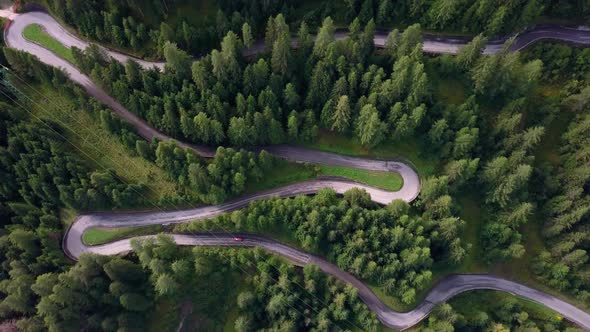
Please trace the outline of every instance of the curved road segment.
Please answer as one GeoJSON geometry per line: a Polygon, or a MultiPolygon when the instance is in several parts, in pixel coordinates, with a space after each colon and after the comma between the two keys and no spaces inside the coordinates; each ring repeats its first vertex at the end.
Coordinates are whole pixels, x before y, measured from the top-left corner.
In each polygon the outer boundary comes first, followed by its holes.
{"type": "MultiPolygon", "coordinates": [[[[556,297],[535,289],[495,276],[474,274],[462,275],[452,275],[443,279],[434,286],[420,305],[408,312],[397,312],[392,310],[377,297],[362,281],[322,258],[318,257],[265,237],[243,233],[232,234],[222,233],[209,233],[207,234],[174,234],[170,235],[178,245],[191,246],[221,246],[260,247],[272,253],[277,254],[300,266],[311,264],[317,265],[324,272],[356,288],[361,299],[385,326],[400,330],[405,330],[417,324],[427,316],[437,304],[444,302],[461,293],[473,290],[490,290],[505,291],[541,304],[557,312],[569,320],[586,330],[590,330],[590,315],[574,306],[556,297]],[[234,241],[235,236],[244,238],[244,241],[234,241]]],[[[124,254],[132,250],[131,239],[127,239],[116,241],[103,245],[87,247],[81,242],[81,232],[85,229],[99,225],[103,227],[110,227],[119,222],[132,223],[141,220],[127,216],[130,220],[124,221],[111,215],[87,215],[79,218],[66,236],[66,248],[74,250],[66,253],[74,258],[86,251],[106,255],[124,254]]],[[[228,211],[229,207],[225,206],[207,208],[209,213],[216,215],[228,211]]],[[[155,238],[155,234],[133,238],[142,241],[155,238]]],[[[157,217],[151,215],[145,215],[148,219],[147,223],[153,221],[158,224],[157,217]]]]}
{"type": "MultiPolygon", "coordinates": [[[[131,239],[126,239],[98,246],[85,246],[82,241],[82,232],[93,227],[104,227],[109,228],[179,223],[208,218],[244,207],[251,201],[275,196],[289,197],[301,194],[312,194],[322,188],[329,187],[340,193],[355,187],[367,190],[375,203],[386,204],[397,198],[410,202],[419,194],[420,180],[415,171],[406,164],[393,161],[381,161],[350,157],[289,146],[274,146],[263,148],[277,156],[301,162],[317,163],[365,169],[399,172],[404,181],[403,188],[397,192],[389,192],[349,181],[335,180],[315,180],[301,182],[248,196],[220,205],[178,211],[160,212],[108,213],[81,215],[68,230],[64,239],[64,249],[67,255],[74,259],[86,252],[107,255],[126,253],[131,250],[131,239]]],[[[171,234],[177,244],[195,246],[257,246],[282,256],[299,265],[316,264],[325,272],[355,287],[360,297],[386,326],[402,330],[413,326],[425,318],[435,305],[463,292],[478,289],[488,289],[508,292],[537,302],[554,310],[586,330],[590,330],[590,315],[566,302],[548,294],[523,285],[490,275],[455,275],[445,278],[434,287],[422,303],[412,311],[404,313],[395,312],[389,308],[362,282],[330,262],[273,240],[250,234],[236,235],[244,237],[244,241],[234,241],[234,235],[209,233],[197,235],[171,234]]],[[[83,49],[89,44],[70,33],[46,13],[38,12],[15,14],[8,10],[0,10],[0,16],[10,18],[12,23],[5,35],[6,44],[10,47],[34,54],[44,63],[61,68],[69,75],[71,79],[85,88],[89,94],[107,105],[136,128],[140,135],[149,140],[155,138],[166,140],[171,138],[152,128],[113,99],[74,66],[43,47],[28,41],[22,35],[23,29],[29,24],[39,24],[52,36],[68,47],[74,46],[83,49]]],[[[511,47],[513,51],[519,50],[541,39],[552,39],[581,44],[590,44],[590,32],[559,27],[540,27],[518,35],[511,47]]],[[[455,53],[469,41],[463,38],[439,36],[424,34],[423,48],[426,53],[455,53]]],[[[212,157],[215,152],[212,148],[179,142],[180,147],[190,148],[205,157],[212,157]]],[[[498,52],[507,38],[490,41],[484,52],[489,53],[498,52]]],[[[375,37],[375,46],[384,47],[387,31],[377,31],[375,37]]],[[[144,68],[155,67],[163,69],[164,63],[149,62],[133,58],[144,68]]],[[[107,54],[119,61],[127,61],[131,57],[106,49],[107,54]]],[[[259,44],[245,53],[259,52],[262,48],[259,44]]],[[[346,34],[338,32],[336,38],[344,38],[346,34]]],[[[147,239],[155,236],[143,236],[136,239],[147,239]]]]}

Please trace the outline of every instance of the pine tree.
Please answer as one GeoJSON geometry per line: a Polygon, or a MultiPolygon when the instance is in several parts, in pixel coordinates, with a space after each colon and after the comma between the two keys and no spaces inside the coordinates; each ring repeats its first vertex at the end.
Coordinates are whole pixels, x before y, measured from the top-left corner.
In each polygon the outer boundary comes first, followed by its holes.
{"type": "MultiPolygon", "coordinates": [[[[395,60],[397,56],[398,52],[398,48],[400,40],[400,37],[398,29],[393,29],[388,35],[385,44],[385,48],[386,52],[391,58],[395,60]]],[[[388,0],[383,0],[386,1],[388,0]]]]}
{"type": "Polygon", "coordinates": [[[253,40],[252,33],[250,25],[246,22],[242,25],[242,39],[243,43],[246,48],[250,48],[253,44],[253,40]]]}
{"type": "Polygon", "coordinates": [[[328,45],[334,41],[334,33],[335,29],[333,21],[330,17],[326,17],[323,22],[316,39],[313,49],[313,55],[319,58],[323,58],[328,50],[328,45]]]}
{"type": "Polygon", "coordinates": [[[328,70],[328,65],[322,61],[319,61],[315,67],[311,78],[308,95],[307,94],[306,102],[307,106],[314,109],[317,109],[323,106],[329,97],[332,87],[331,76],[328,70]]]}
{"type": "Polygon", "coordinates": [[[284,93],[284,104],[287,110],[296,110],[299,106],[300,101],[300,97],[297,92],[295,87],[293,83],[288,83],[285,88],[284,93]]]}
{"type": "Polygon", "coordinates": [[[170,42],[166,42],[163,49],[164,51],[164,56],[166,60],[166,66],[178,74],[182,78],[189,78],[191,74],[191,63],[192,59],[187,53],[179,49],[175,44],[170,42]]]}
{"type": "Polygon", "coordinates": [[[372,147],[378,144],[385,138],[386,124],[380,120],[378,111],[372,104],[367,104],[362,109],[356,125],[356,134],[362,144],[369,147],[372,147]]]}
{"type": "Polygon", "coordinates": [[[313,45],[313,41],[308,28],[307,24],[304,22],[302,22],[298,31],[298,39],[297,43],[300,50],[304,55],[308,53],[311,49],[313,45]]]}
{"type": "Polygon", "coordinates": [[[392,16],[391,14],[393,11],[393,5],[391,1],[392,0],[380,0],[379,6],[377,11],[377,15],[376,22],[381,26],[389,22],[392,16]]]}
{"type": "Polygon", "coordinates": [[[421,53],[421,47],[422,39],[421,28],[419,24],[415,24],[406,28],[400,36],[397,49],[397,54],[396,58],[400,58],[405,55],[409,55],[416,49],[420,46],[420,55],[421,53]]]}
{"type": "Polygon", "coordinates": [[[350,125],[351,111],[349,103],[349,98],[345,95],[339,98],[336,108],[332,117],[332,123],[331,130],[336,131],[341,133],[347,131],[350,125]]]}
{"type": "Polygon", "coordinates": [[[251,134],[247,125],[244,118],[231,117],[227,132],[228,138],[231,144],[235,146],[242,146],[251,144],[251,134]]]}
{"type": "Polygon", "coordinates": [[[271,60],[271,66],[274,73],[285,75],[288,73],[289,69],[290,49],[290,40],[284,38],[284,36],[280,36],[275,42],[272,49],[271,60]]]}
{"type": "Polygon", "coordinates": [[[477,62],[484,50],[487,43],[487,38],[482,35],[484,34],[480,34],[475,37],[466,45],[460,49],[457,54],[456,59],[457,64],[465,70],[471,69],[473,65],[477,62]]]}
{"type": "Polygon", "coordinates": [[[441,28],[447,26],[448,22],[452,20],[459,12],[459,6],[461,5],[461,1],[453,0],[436,0],[432,5],[427,15],[430,17],[430,21],[433,26],[441,28]]]}
{"type": "Polygon", "coordinates": [[[297,113],[298,112],[292,111],[289,116],[287,125],[288,129],[288,136],[291,141],[296,141],[299,137],[299,123],[297,113]]]}

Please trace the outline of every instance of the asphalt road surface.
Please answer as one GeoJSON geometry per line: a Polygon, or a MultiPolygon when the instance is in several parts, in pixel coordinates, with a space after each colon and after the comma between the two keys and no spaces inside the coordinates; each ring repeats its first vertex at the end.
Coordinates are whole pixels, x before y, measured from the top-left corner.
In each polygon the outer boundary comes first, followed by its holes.
{"type": "MultiPolygon", "coordinates": [[[[69,257],[75,259],[85,252],[107,255],[126,253],[131,250],[131,239],[126,239],[98,246],[87,246],[82,243],[82,232],[93,227],[121,227],[178,223],[209,218],[246,206],[251,201],[275,196],[286,197],[302,194],[312,194],[325,187],[330,187],[340,193],[357,186],[367,190],[375,202],[386,204],[395,199],[411,201],[419,194],[420,179],[412,168],[402,162],[372,160],[349,157],[288,146],[263,147],[275,155],[296,161],[366,169],[398,172],[404,180],[403,188],[397,192],[389,192],[349,181],[333,180],[313,180],[298,183],[244,197],[221,205],[176,211],[162,212],[108,213],[83,215],[78,218],[68,230],[64,239],[64,249],[69,257]]],[[[407,329],[425,318],[435,305],[463,292],[476,289],[490,289],[508,292],[542,304],[554,310],[586,330],[590,330],[590,315],[568,303],[541,291],[491,275],[455,275],[445,278],[434,287],[422,303],[411,312],[401,313],[389,309],[364,283],[325,260],[272,240],[250,234],[200,234],[196,235],[172,234],[177,244],[196,246],[257,246],[284,257],[298,265],[315,264],[327,273],[355,287],[360,297],[385,325],[397,329],[407,329]],[[234,241],[235,236],[242,236],[244,241],[234,241]]],[[[44,63],[64,69],[71,79],[85,88],[89,94],[107,105],[136,128],[140,135],[149,140],[156,138],[166,141],[170,138],[147,125],[144,121],[128,111],[70,63],[44,48],[25,39],[22,35],[23,29],[29,24],[39,24],[51,35],[65,45],[84,49],[88,43],[75,36],[62,27],[50,16],[41,12],[32,12],[24,14],[15,14],[8,10],[0,10],[0,16],[9,18],[13,21],[5,35],[5,40],[8,46],[36,55],[44,63]]],[[[580,44],[590,44],[590,32],[581,30],[550,26],[544,26],[519,34],[512,45],[511,50],[519,50],[541,39],[551,39],[580,44]]],[[[424,51],[432,53],[455,53],[469,41],[460,37],[437,36],[425,34],[423,44],[424,51]]],[[[214,155],[213,148],[178,142],[181,146],[191,148],[206,158],[214,155]]],[[[506,38],[490,41],[484,53],[494,53],[501,49],[506,38]]],[[[375,45],[383,48],[388,32],[378,31],[375,36],[375,45]]],[[[106,49],[109,56],[124,62],[132,57],[106,49]]],[[[152,67],[163,68],[165,64],[134,59],[145,68],[152,67]]],[[[246,53],[260,52],[263,46],[259,43],[246,53]]],[[[338,32],[336,38],[344,38],[346,33],[338,32]]],[[[153,238],[153,236],[144,236],[137,239],[153,238]]]]}
{"type": "MultiPolygon", "coordinates": [[[[258,235],[239,233],[232,234],[222,233],[210,233],[206,234],[174,234],[170,235],[178,245],[191,246],[260,247],[270,252],[281,256],[287,259],[295,265],[303,266],[309,264],[317,265],[322,271],[356,288],[361,299],[377,316],[380,321],[388,327],[400,330],[405,330],[417,324],[429,314],[437,304],[444,302],[456,295],[473,290],[491,290],[504,291],[541,304],[557,312],[564,317],[586,330],[590,330],[590,315],[582,310],[556,297],[541,291],[496,276],[477,274],[450,275],[437,283],[430,291],[424,300],[414,309],[408,312],[397,312],[391,309],[384,303],[360,280],[326,260],[273,240],[258,235]],[[241,237],[243,241],[236,241],[234,237],[241,237]]],[[[102,226],[107,225],[109,221],[100,218],[96,219],[92,216],[81,216],[70,230],[76,228],[76,236],[67,235],[67,248],[75,247],[77,251],[68,253],[74,259],[83,252],[90,252],[106,255],[124,254],[132,250],[131,239],[127,239],[116,241],[103,245],[87,247],[82,244],[78,233],[84,227],[91,227],[95,222],[102,226]]],[[[140,241],[154,239],[154,235],[133,238],[140,241]]]]}

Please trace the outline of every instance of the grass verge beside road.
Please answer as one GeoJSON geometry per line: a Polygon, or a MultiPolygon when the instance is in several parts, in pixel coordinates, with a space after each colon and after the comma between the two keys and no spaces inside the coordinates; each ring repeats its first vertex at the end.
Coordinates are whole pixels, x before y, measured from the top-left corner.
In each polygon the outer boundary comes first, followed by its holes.
{"type": "Polygon", "coordinates": [[[261,191],[286,185],[297,182],[314,179],[315,175],[313,169],[302,164],[287,161],[279,158],[272,169],[264,174],[261,180],[252,180],[247,183],[245,194],[256,193],[261,191]]]}
{"type": "Polygon", "coordinates": [[[66,60],[72,63],[75,63],[72,53],[71,49],[65,46],[61,43],[45,32],[41,26],[37,24],[32,24],[24,28],[23,33],[24,37],[28,40],[37,43],[51,51],[66,60]]]}
{"type": "Polygon", "coordinates": [[[136,236],[157,234],[163,230],[162,225],[151,225],[153,226],[133,227],[107,228],[90,228],[83,233],[83,243],[87,245],[98,245],[107,243],[125,238],[136,236]]]}
{"type": "Polygon", "coordinates": [[[308,165],[286,161],[287,160],[279,160],[273,168],[273,169],[266,173],[260,181],[250,181],[247,186],[246,193],[255,193],[264,190],[286,185],[297,182],[315,179],[318,175],[331,176],[336,176],[345,178],[374,187],[390,191],[399,191],[403,185],[403,179],[397,172],[376,171],[325,165],[308,165]]]}
{"type": "Polygon", "coordinates": [[[403,179],[397,172],[378,171],[374,171],[350,168],[325,165],[319,165],[320,175],[338,176],[346,178],[372,186],[378,188],[390,191],[399,191],[403,185],[403,179]]]}
{"type": "Polygon", "coordinates": [[[341,135],[325,130],[320,130],[316,141],[311,143],[303,143],[302,145],[306,147],[323,151],[353,156],[358,156],[382,159],[394,160],[398,158],[403,161],[407,160],[414,166],[422,177],[426,176],[433,175],[438,167],[440,162],[433,157],[420,153],[423,149],[416,140],[400,142],[386,141],[373,148],[365,148],[356,138],[352,138],[341,135]]]}

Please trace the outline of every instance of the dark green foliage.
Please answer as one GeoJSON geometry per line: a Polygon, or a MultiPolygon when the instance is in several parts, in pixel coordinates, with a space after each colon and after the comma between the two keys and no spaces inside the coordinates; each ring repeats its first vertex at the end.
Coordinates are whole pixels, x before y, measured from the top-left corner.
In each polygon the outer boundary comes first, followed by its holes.
{"type": "Polygon", "coordinates": [[[366,192],[356,189],[348,191],[344,196],[344,200],[338,199],[332,190],[324,189],[312,198],[302,197],[253,202],[248,209],[238,211],[207,222],[199,222],[185,227],[190,230],[219,228],[256,232],[271,229],[288,229],[304,249],[323,253],[342,268],[349,271],[363,279],[376,283],[384,287],[386,292],[400,298],[405,303],[414,302],[417,291],[429,285],[432,274],[430,268],[434,259],[443,259],[447,257],[460,262],[462,256],[454,250],[461,250],[461,242],[453,243],[463,223],[460,219],[452,217],[449,212],[435,215],[425,213],[423,217],[408,215],[407,203],[394,202],[391,209],[371,209],[373,204],[366,192]]]}
{"type": "MultiPolygon", "coordinates": [[[[11,68],[17,71],[24,78],[34,81],[48,83],[54,83],[57,85],[65,83],[68,79],[64,72],[57,68],[45,64],[39,61],[35,56],[28,53],[16,50],[11,48],[3,47],[3,53],[11,68]]],[[[2,99],[8,100],[8,98],[2,95],[2,99]]]]}
{"type": "Polygon", "coordinates": [[[142,1],[136,0],[109,2],[99,1],[86,1],[82,4],[72,0],[42,0],[50,12],[74,28],[84,37],[125,50],[130,50],[137,54],[150,57],[164,57],[163,48],[167,42],[175,43],[182,49],[196,55],[215,46],[229,31],[240,32],[244,24],[248,24],[251,36],[263,36],[267,18],[281,13],[295,21],[305,19],[316,27],[326,6],[331,7],[327,1],[316,8],[301,8],[301,2],[292,0],[214,1],[203,4],[194,4],[187,0],[158,0],[142,1]],[[188,6],[195,6],[204,9],[208,7],[206,12],[195,11],[201,17],[191,17],[183,10],[188,6]]]}
{"type": "MultiPolygon", "coordinates": [[[[445,0],[414,1],[408,0],[399,1],[385,0],[354,0],[347,2],[347,17],[351,18],[358,17],[363,24],[374,18],[378,24],[382,25],[402,22],[406,24],[418,22],[431,29],[454,30],[477,32],[484,32],[488,35],[493,35],[510,32],[516,29],[522,29],[535,21],[543,12],[553,14],[572,7],[560,5],[568,1],[546,1],[552,3],[548,6],[543,1],[533,0],[514,2],[506,2],[498,0],[483,0],[467,1],[445,0]]],[[[586,13],[590,11],[590,7],[583,5],[584,9],[586,13]]],[[[567,13],[571,16],[575,11],[567,13]]]]}
{"type": "Polygon", "coordinates": [[[550,311],[542,310],[527,302],[503,293],[488,291],[474,291],[459,296],[450,300],[449,304],[445,303],[437,305],[429,316],[416,330],[422,332],[482,331],[515,331],[527,330],[548,332],[557,331],[577,332],[582,331],[572,327],[570,323],[559,318],[550,311]]]}
{"type": "MultiPolygon", "coordinates": [[[[0,159],[0,176],[3,180],[0,196],[3,216],[6,220],[0,234],[0,318],[30,317],[42,311],[38,305],[40,298],[49,296],[54,292],[59,292],[62,298],[43,301],[43,320],[40,316],[21,320],[18,326],[34,330],[43,329],[44,325],[52,331],[78,330],[85,325],[100,324],[101,314],[96,307],[89,309],[98,315],[83,322],[77,315],[82,308],[80,302],[107,310],[109,306],[88,299],[86,290],[74,297],[69,289],[74,285],[57,277],[69,267],[69,262],[64,256],[61,246],[63,231],[58,209],[66,207],[80,209],[104,209],[142,205],[140,193],[143,189],[142,185],[122,183],[112,171],[90,170],[84,161],[74,154],[74,150],[61,134],[62,128],[56,124],[34,121],[16,106],[2,103],[0,159]],[[64,287],[59,291],[53,288],[58,284],[64,287]],[[64,298],[73,302],[63,303],[64,298]]],[[[135,293],[115,295],[122,296],[122,305],[135,312],[146,310],[145,300],[135,293]]],[[[109,112],[103,112],[101,118],[104,125],[112,131],[121,131],[124,126],[118,118],[112,118],[109,112]]],[[[71,270],[71,276],[84,277],[79,270],[71,270]]],[[[102,298],[102,291],[94,294],[95,298],[102,298]]],[[[73,93],[64,86],[64,93],[73,93]]],[[[55,79],[49,80],[59,85],[59,81],[55,79]]],[[[22,61],[15,57],[11,61],[22,61]]]]}
{"type": "Polygon", "coordinates": [[[165,73],[160,73],[154,69],[139,71],[137,64],[129,63],[124,66],[115,61],[105,63],[103,57],[93,49],[74,52],[78,66],[129,108],[153,126],[173,136],[199,143],[215,146],[226,143],[235,146],[246,146],[283,143],[289,140],[309,141],[314,139],[319,126],[340,131],[352,129],[366,146],[376,145],[389,137],[400,140],[412,136],[427,116],[430,93],[429,81],[422,61],[420,27],[416,25],[409,28],[399,36],[399,46],[391,56],[393,71],[369,62],[373,49],[374,25],[370,24],[347,39],[334,41],[334,25],[329,17],[325,19],[313,48],[312,58],[308,57],[311,45],[291,51],[289,31],[282,14],[268,20],[266,41],[270,54],[250,63],[240,56],[242,41],[232,31],[224,37],[220,48],[190,65],[190,57],[169,42],[165,48],[167,63],[165,73]],[[344,95],[348,98],[347,102],[338,103],[344,95]],[[187,81],[189,69],[192,74],[192,81],[187,81]],[[337,126],[331,126],[337,115],[337,126]],[[302,102],[309,109],[301,109],[302,102]]]}
{"type": "Polygon", "coordinates": [[[63,139],[54,131],[48,129],[42,125],[33,127],[30,123],[19,123],[8,127],[8,146],[0,147],[0,153],[2,157],[2,169],[14,176],[7,177],[6,189],[11,188],[2,194],[5,199],[13,199],[16,192],[29,204],[34,205],[67,206],[80,209],[131,206],[138,203],[139,198],[137,193],[143,190],[141,185],[129,185],[122,183],[112,171],[97,171],[91,172],[84,167],[79,159],[67,150],[68,146],[59,142],[63,139]]]}
{"type": "Polygon", "coordinates": [[[229,197],[237,195],[244,192],[246,181],[251,180],[255,181],[260,179],[264,173],[272,167],[272,158],[264,151],[257,155],[252,152],[239,151],[229,148],[219,147],[212,161],[207,163],[191,151],[180,148],[173,142],[159,142],[155,151],[155,161],[157,165],[165,170],[173,179],[177,179],[180,184],[194,187],[200,194],[201,201],[212,203],[221,203],[229,197]]]}
{"type": "MultiPolygon", "coordinates": [[[[472,1],[438,0],[419,1],[413,0],[394,1],[390,0],[352,0],[342,3],[326,0],[309,3],[292,0],[272,0],[232,1],[226,0],[194,4],[187,0],[147,1],[134,0],[113,2],[95,1],[85,1],[81,3],[71,0],[42,0],[50,12],[77,30],[82,36],[145,56],[163,58],[163,46],[169,41],[192,54],[198,54],[215,46],[228,31],[240,33],[244,24],[248,24],[251,36],[262,37],[265,33],[267,18],[281,13],[292,27],[306,21],[314,28],[320,26],[324,17],[332,15],[340,25],[350,24],[357,17],[359,26],[369,26],[372,20],[379,26],[403,25],[408,26],[417,22],[430,29],[465,31],[478,33],[483,32],[487,35],[507,34],[531,25],[542,15],[571,18],[584,18],[590,14],[590,6],[583,1],[567,0],[554,0],[548,1],[532,0],[509,2],[498,0],[480,0],[472,1]],[[187,6],[194,6],[204,10],[186,13],[187,6]]],[[[275,40],[267,50],[272,50],[275,40]]]]}
{"type": "Polygon", "coordinates": [[[524,130],[518,127],[522,127],[520,109],[525,106],[522,100],[517,100],[506,107],[498,116],[494,130],[497,153],[492,159],[486,162],[480,175],[480,179],[486,190],[485,202],[490,209],[495,211],[491,221],[485,226],[482,236],[484,243],[488,249],[487,256],[489,260],[500,259],[507,259],[513,257],[521,257],[524,253],[524,247],[520,244],[521,236],[518,232],[519,227],[527,222],[534,211],[534,205],[529,202],[528,187],[533,170],[531,165],[533,160],[532,153],[538,144],[544,132],[544,127],[531,127],[524,130]]]}
{"type": "Polygon", "coordinates": [[[543,64],[540,60],[536,60],[526,63],[522,63],[519,58],[519,53],[509,51],[508,48],[511,43],[510,39],[504,46],[503,50],[496,54],[480,58],[475,64],[471,71],[471,77],[474,84],[475,91],[490,98],[509,95],[511,96],[528,95],[530,90],[538,80],[541,74],[543,64]]]}
{"type": "MultiPolygon", "coordinates": [[[[142,265],[151,272],[151,280],[154,285],[157,296],[171,298],[177,301],[193,300],[199,298],[213,304],[216,298],[223,297],[219,293],[213,294],[194,278],[202,280],[216,280],[239,271],[242,290],[231,298],[230,303],[237,305],[240,314],[234,324],[238,331],[267,328],[282,328],[289,327],[296,330],[304,330],[317,329],[326,330],[342,328],[351,329],[358,325],[372,331],[379,324],[376,318],[359,299],[354,288],[328,277],[314,265],[297,268],[275,257],[270,256],[261,249],[212,249],[195,247],[192,252],[180,249],[166,235],[157,238],[133,244],[142,265]],[[205,292],[209,297],[202,296],[205,292]]],[[[201,306],[203,311],[207,311],[206,306],[201,306]]]]}
{"type": "MultiPolygon", "coordinates": [[[[533,155],[544,134],[543,117],[552,112],[554,105],[541,103],[536,94],[536,87],[542,73],[542,63],[537,60],[526,62],[521,59],[519,53],[508,52],[509,40],[504,46],[504,50],[494,55],[481,55],[482,38],[478,37],[455,58],[439,57],[436,62],[441,70],[461,78],[472,86],[475,93],[459,105],[437,104],[433,109],[438,113],[431,121],[427,136],[430,147],[440,155],[452,159],[445,167],[446,181],[455,188],[469,186],[470,180],[480,168],[477,177],[481,186],[476,189],[484,194],[484,208],[491,212],[480,233],[483,244],[486,261],[507,260],[525,255],[519,230],[535,212],[535,205],[528,193],[530,182],[533,178],[533,155]],[[480,111],[480,103],[499,111],[480,111]],[[533,111],[539,117],[531,116],[533,111]],[[525,120],[525,113],[530,117],[525,120]]],[[[444,207],[444,198],[434,204],[437,208],[444,207]]],[[[425,196],[425,189],[423,185],[421,196],[425,196]]]]}
{"type": "Polygon", "coordinates": [[[49,331],[77,331],[81,329],[100,330],[120,329],[125,330],[142,330],[145,326],[146,318],[154,304],[154,299],[153,289],[147,278],[146,274],[138,264],[116,257],[95,256],[82,255],[76,265],[69,270],[58,275],[45,274],[39,277],[32,288],[40,298],[37,308],[38,319],[41,319],[49,331]],[[48,279],[54,279],[54,284],[50,285],[48,279]]]}
{"type": "Polygon", "coordinates": [[[42,210],[30,205],[22,203],[13,203],[8,205],[11,216],[11,225],[4,229],[0,238],[0,257],[2,262],[0,269],[0,318],[4,318],[16,315],[28,315],[34,313],[34,306],[36,298],[31,288],[35,281],[35,276],[52,271],[60,271],[68,267],[68,262],[61,251],[60,242],[62,234],[61,225],[55,213],[47,209],[42,210]]]}
{"type": "MultiPolygon", "coordinates": [[[[374,32],[370,21],[362,32],[359,19],[352,22],[350,38],[334,41],[334,25],[330,18],[325,19],[314,44],[292,52],[273,50],[275,45],[289,30],[281,15],[268,20],[266,32],[270,54],[250,63],[245,62],[238,52],[241,43],[235,34],[229,33],[223,40],[221,48],[192,64],[193,83],[181,79],[172,72],[158,73],[153,70],[141,72],[143,87],[133,89],[130,96],[118,88],[130,86],[129,78],[122,66],[113,61],[106,67],[95,67],[91,74],[116,95],[121,94],[131,110],[161,130],[200,143],[216,145],[226,142],[237,147],[291,141],[313,140],[320,125],[337,131],[353,132],[363,146],[372,147],[386,140],[402,141],[418,137],[428,143],[428,149],[441,158],[448,159],[445,184],[452,186],[448,192],[436,196],[424,206],[428,217],[450,215],[450,194],[471,183],[479,165],[483,166],[480,178],[486,193],[486,206],[490,209],[503,209],[484,227],[482,235],[490,260],[521,256],[523,252],[519,228],[534,210],[528,199],[527,188],[532,172],[530,155],[545,131],[538,125],[522,129],[521,117],[523,110],[536,107],[526,99],[533,94],[542,69],[540,61],[523,62],[518,53],[508,52],[510,41],[498,55],[484,56],[480,54],[482,38],[478,38],[455,60],[443,57],[434,61],[422,56],[420,25],[413,25],[400,33],[393,31],[387,41],[385,62],[392,64],[391,70],[372,63],[369,58],[373,48],[366,45],[374,32]],[[463,78],[473,86],[473,95],[459,105],[442,105],[433,101],[426,66],[440,62],[445,69],[463,78]],[[498,101],[498,105],[508,105],[495,117],[493,130],[480,117],[479,102],[498,101]],[[310,110],[300,110],[302,100],[299,96],[310,110]]],[[[210,202],[220,201],[229,193],[238,193],[243,174],[230,176],[238,185],[223,188],[204,181],[205,167],[191,166],[193,182],[210,196],[203,199],[210,202]]],[[[459,262],[465,253],[459,244],[449,244],[453,248],[451,258],[459,262]]],[[[186,170],[170,170],[184,184],[189,177],[180,176],[186,170]]],[[[171,147],[168,154],[176,154],[171,147]]]]}
{"type": "Polygon", "coordinates": [[[173,29],[163,22],[168,15],[169,9],[181,4],[183,1],[152,1],[142,2],[137,0],[120,2],[86,1],[82,3],[68,0],[46,0],[45,2],[52,13],[77,29],[82,36],[124,49],[129,49],[142,54],[152,55],[157,54],[162,55],[162,48],[166,41],[181,42],[182,46],[193,51],[200,51],[203,46],[210,45],[211,40],[216,40],[216,28],[200,30],[193,26],[188,25],[184,20],[178,23],[173,29]],[[155,25],[154,21],[162,21],[161,25],[155,25]],[[153,47],[157,47],[160,51],[154,52],[153,47]],[[148,20],[146,16],[150,16],[152,20],[148,20]],[[149,44],[152,39],[155,43],[149,44]],[[146,24],[146,20],[151,22],[146,24]]]}
{"type": "MultiPolygon", "coordinates": [[[[82,3],[76,1],[48,0],[49,9],[66,22],[76,27],[80,34],[84,36],[121,47],[137,50],[142,48],[142,45],[149,41],[148,27],[136,17],[132,17],[131,6],[136,6],[140,11],[144,4],[134,3],[136,1],[129,1],[129,6],[126,2],[120,3],[107,3],[100,1],[86,1],[82,3]]],[[[157,1],[151,1],[150,6],[159,2],[157,1]]]]}
{"type": "Polygon", "coordinates": [[[543,78],[548,80],[561,81],[570,79],[575,80],[588,80],[590,71],[590,49],[586,48],[575,48],[568,45],[553,43],[538,43],[525,52],[526,57],[532,59],[538,59],[542,60],[544,65],[543,78]]]}
{"type": "MultiPolygon", "coordinates": [[[[552,287],[573,292],[581,299],[587,302],[590,298],[590,289],[588,285],[588,278],[590,269],[588,255],[588,230],[590,211],[590,203],[589,186],[590,180],[588,150],[590,143],[588,136],[590,125],[590,114],[587,106],[581,110],[562,137],[561,154],[562,165],[549,174],[551,178],[546,181],[548,201],[544,205],[544,209],[548,217],[543,232],[548,241],[548,250],[542,253],[538,258],[536,266],[537,273],[552,287]]],[[[588,91],[583,91],[569,98],[579,98],[588,91]]]]}
{"type": "Polygon", "coordinates": [[[236,330],[241,331],[265,328],[319,330],[352,329],[356,326],[362,326],[366,330],[374,330],[378,325],[377,318],[360,302],[355,289],[323,275],[319,268],[313,265],[308,265],[301,271],[285,264],[276,259],[272,258],[265,262],[259,262],[257,267],[259,271],[253,278],[255,287],[251,290],[240,293],[238,297],[238,306],[240,310],[240,315],[235,323],[236,330]]]}

